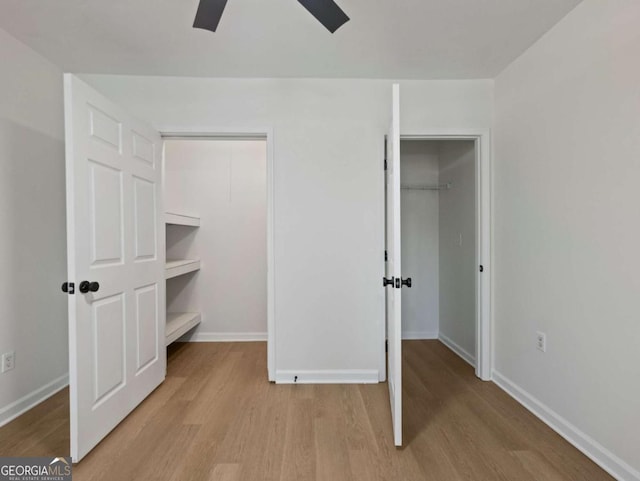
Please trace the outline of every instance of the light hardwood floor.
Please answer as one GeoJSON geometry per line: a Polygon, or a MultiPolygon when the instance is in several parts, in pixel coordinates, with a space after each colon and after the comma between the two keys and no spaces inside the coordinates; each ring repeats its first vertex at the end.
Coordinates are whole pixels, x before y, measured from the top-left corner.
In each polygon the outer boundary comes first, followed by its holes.
{"type": "MultiPolygon", "coordinates": [[[[260,480],[304,481],[309,480],[419,480],[592,481],[613,479],[493,384],[477,380],[471,367],[437,341],[404,341],[404,449],[393,447],[387,385],[274,385],[266,382],[266,347],[265,343],[219,344],[206,343],[176,344],[170,347],[167,380],[74,469],[74,481],[185,480],[247,481],[260,480]]],[[[59,455],[68,453],[68,393],[64,391],[0,429],[0,455],[59,455]]]]}

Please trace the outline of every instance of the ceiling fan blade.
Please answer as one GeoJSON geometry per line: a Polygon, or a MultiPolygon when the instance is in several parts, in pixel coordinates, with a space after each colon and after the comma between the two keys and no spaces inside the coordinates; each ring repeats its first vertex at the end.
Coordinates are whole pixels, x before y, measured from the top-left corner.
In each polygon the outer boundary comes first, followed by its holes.
{"type": "Polygon", "coordinates": [[[338,5],[332,0],[298,0],[310,13],[332,33],[333,33],[350,19],[338,5]]]}
{"type": "Polygon", "coordinates": [[[194,28],[199,28],[208,30],[215,32],[222,16],[227,0],[200,0],[200,1],[193,25],[194,28]]]}

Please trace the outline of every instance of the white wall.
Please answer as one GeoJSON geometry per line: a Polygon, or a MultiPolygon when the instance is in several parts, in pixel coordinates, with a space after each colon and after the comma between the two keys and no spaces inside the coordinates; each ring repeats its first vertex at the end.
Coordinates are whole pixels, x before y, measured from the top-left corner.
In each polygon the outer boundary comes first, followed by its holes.
{"type": "MultiPolygon", "coordinates": [[[[379,80],[213,79],[140,77],[91,75],[84,78],[139,117],[150,120],[159,130],[243,130],[264,127],[272,128],[274,134],[276,367],[281,379],[296,374],[304,381],[320,374],[338,379],[363,375],[368,379],[375,377],[383,364],[384,289],[380,286],[384,271],[383,254],[383,137],[389,125],[391,105],[391,82],[379,80]]],[[[402,81],[402,132],[450,127],[469,128],[487,128],[491,126],[493,115],[492,81],[402,81]]]]}
{"type": "Polygon", "coordinates": [[[496,380],[521,397],[622,479],[640,479],[640,305],[637,298],[640,292],[640,187],[640,3],[636,0],[586,0],[496,79],[495,205],[495,358],[496,380]],[[547,334],[547,353],[536,350],[536,330],[547,334]]]}
{"type": "Polygon", "coordinates": [[[440,190],[439,229],[439,297],[440,303],[439,332],[441,339],[469,361],[475,362],[476,356],[476,223],[475,146],[473,141],[450,141],[439,141],[439,180],[441,184],[451,183],[451,190],[440,190]]]}
{"type": "Polygon", "coordinates": [[[0,425],[44,396],[66,384],[68,371],[67,298],[59,289],[66,276],[66,239],[62,73],[54,66],[0,29],[0,63],[2,67],[0,80],[0,256],[0,353],[15,351],[15,369],[0,375],[0,425]]]}
{"type": "Polygon", "coordinates": [[[200,216],[202,225],[197,229],[181,226],[167,226],[167,258],[200,258],[202,270],[192,275],[182,276],[167,281],[167,302],[169,312],[201,311],[203,321],[187,338],[201,340],[234,339],[266,339],[267,326],[266,169],[266,140],[167,140],[165,144],[165,204],[167,211],[200,216]]]}
{"type": "MultiPolygon", "coordinates": [[[[403,277],[412,277],[412,289],[402,289],[402,339],[433,339],[438,337],[439,301],[439,249],[438,222],[439,196],[437,190],[410,190],[402,189],[401,194],[401,256],[403,277]]],[[[401,185],[409,186],[437,185],[439,165],[438,158],[438,145],[432,142],[418,141],[401,141],[401,185]]]]}

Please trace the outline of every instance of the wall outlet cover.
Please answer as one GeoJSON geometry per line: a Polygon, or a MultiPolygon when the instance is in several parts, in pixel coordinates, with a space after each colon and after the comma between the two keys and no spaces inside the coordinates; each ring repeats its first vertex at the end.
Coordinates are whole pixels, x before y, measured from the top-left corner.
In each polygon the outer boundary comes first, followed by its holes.
{"type": "Polygon", "coordinates": [[[15,352],[11,351],[11,352],[4,353],[2,356],[2,371],[3,373],[8,371],[14,369],[15,365],[15,352]]]}

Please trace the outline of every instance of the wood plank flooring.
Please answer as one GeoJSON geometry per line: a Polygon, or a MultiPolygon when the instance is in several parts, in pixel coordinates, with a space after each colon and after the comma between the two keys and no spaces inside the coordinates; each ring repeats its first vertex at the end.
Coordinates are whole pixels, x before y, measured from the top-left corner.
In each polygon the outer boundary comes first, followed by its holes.
{"type": "MultiPolygon", "coordinates": [[[[362,480],[513,481],[612,480],[606,473],[494,385],[475,378],[472,368],[437,341],[404,341],[404,448],[396,449],[393,444],[387,385],[276,385],[266,382],[266,343],[205,343],[175,344],[170,347],[167,380],[74,469],[74,481],[151,480],[186,481],[251,481],[362,480]]],[[[68,393],[64,390],[0,430],[0,456],[51,456],[69,453],[68,393]]]]}

